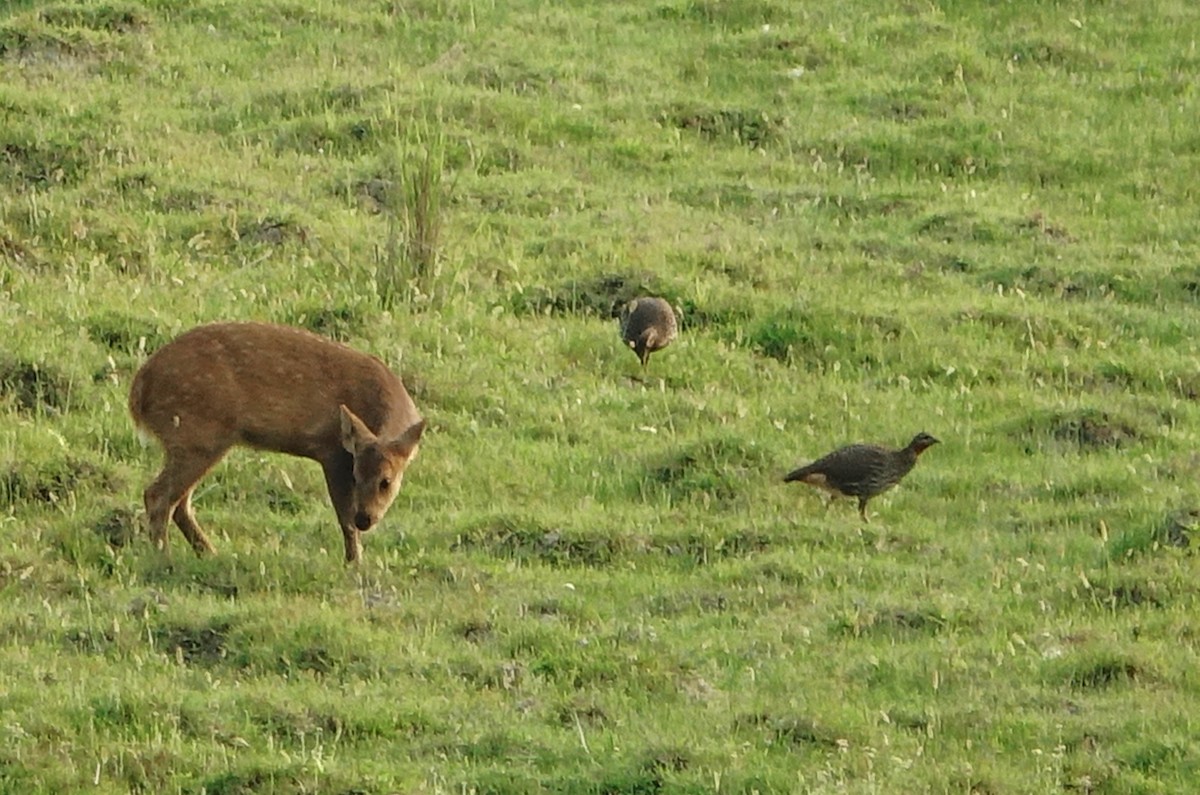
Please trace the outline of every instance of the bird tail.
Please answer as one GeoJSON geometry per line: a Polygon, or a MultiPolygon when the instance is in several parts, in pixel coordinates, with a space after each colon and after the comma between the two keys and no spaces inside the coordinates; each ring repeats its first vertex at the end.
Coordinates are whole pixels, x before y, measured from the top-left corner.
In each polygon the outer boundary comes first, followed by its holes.
{"type": "Polygon", "coordinates": [[[796,469],[789,473],[783,478],[784,482],[792,482],[805,480],[803,479],[813,472],[811,466],[806,466],[796,469]]]}

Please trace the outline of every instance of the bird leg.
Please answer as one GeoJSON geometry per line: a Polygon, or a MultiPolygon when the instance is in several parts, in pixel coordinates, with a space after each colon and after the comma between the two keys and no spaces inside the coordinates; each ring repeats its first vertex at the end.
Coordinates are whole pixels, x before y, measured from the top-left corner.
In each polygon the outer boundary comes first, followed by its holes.
{"type": "Polygon", "coordinates": [[[869,498],[861,497],[859,499],[859,512],[861,517],[866,524],[870,523],[866,510],[868,499],[869,498]]]}

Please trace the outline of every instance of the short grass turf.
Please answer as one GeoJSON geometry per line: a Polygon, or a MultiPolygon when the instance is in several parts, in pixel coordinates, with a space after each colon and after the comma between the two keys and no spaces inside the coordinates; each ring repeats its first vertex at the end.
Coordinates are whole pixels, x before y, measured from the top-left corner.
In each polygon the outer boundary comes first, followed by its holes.
{"type": "Polygon", "coordinates": [[[1191,2],[953,3],[666,0],[631,2],[83,0],[0,7],[0,790],[5,792],[270,793],[1192,793],[1199,770],[1195,532],[1200,525],[1200,274],[1197,215],[1200,10],[1191,2]],[[140,528],[141,494],[160,458],[138,444],[124,406],[131,375],[150,352],[192,324],[249,318],[301,325],[374,353],[401,373],[430,424],[423,449],[385,523],[365,538],[365,563],[349,570],[315,464],[238,450],[201,484],[196,510],[221,552],[197,561],[174,530],[169,561],[154,553],[140,528]],[[900,445],[922,429],[942,438],[898,489],[871,502],[872,523],[781,476],[794,466],[855,440],[900,445]],[[618,338],[614,307],[641,293],[664,295],[681,310],[681,336],[643,369],[618,338]],[[421,223],[403,213],[414,197],[429,200],[421,223]]]}

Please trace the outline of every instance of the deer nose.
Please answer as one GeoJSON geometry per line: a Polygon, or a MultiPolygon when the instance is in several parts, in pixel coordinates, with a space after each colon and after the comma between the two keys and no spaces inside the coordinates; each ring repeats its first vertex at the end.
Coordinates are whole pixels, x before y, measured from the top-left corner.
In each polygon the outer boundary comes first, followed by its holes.
{"type": "Polygon", "coordinates": [[[374,523],[371,517],[365,512],[358,512],[354,518],[354,524],[359,531],[366,531],[370,529],[374,523]]]}

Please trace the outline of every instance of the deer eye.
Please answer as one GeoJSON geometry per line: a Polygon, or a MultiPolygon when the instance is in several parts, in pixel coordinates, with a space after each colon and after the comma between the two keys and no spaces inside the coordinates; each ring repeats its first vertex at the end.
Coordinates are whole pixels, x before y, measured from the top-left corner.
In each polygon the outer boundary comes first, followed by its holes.
{"type": "Polygon", "coordinates": [[[379,484],[380,491],[386,491],[390,486],[391,481],[387,478],[383,478],[379,484]]]}

